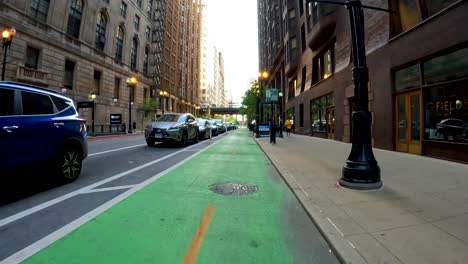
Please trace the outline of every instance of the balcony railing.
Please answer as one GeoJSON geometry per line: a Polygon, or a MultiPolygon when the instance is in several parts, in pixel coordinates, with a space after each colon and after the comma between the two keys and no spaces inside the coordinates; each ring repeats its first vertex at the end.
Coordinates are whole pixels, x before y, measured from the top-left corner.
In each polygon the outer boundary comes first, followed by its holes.
{"type": "Polygon", "coordinates": [[[18,65],[17,70],[17,79],[20,80],[26,81],[43,84],[47,84],[47,80],[48,72],[42,70],[31,68],[29,68],[23,65],[18,65]]]}

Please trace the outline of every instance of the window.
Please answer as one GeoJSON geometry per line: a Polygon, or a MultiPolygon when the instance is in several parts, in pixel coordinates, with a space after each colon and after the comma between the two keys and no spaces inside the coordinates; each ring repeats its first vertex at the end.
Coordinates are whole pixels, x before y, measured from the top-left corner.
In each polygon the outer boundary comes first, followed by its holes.
{"type": "Polygon", "coordinates": [[[299,4],[300,16],[302,16],[304,12],[304,2],[303,0],[299,0],[299,4]]]}
{"type": "Polygon", "coordinates": [[[294,77],[289,83],[288,99],[290,99],[294,97],[295,97],[297,85],[297,77],[294,77]]]}
{"type": "Polygon", "coordinates": [[[144,74],[148,74],[149,55],[149,48],[147,47],[145,47],[144,54],[143,68],[143,72],[144,74]]]}
{"type": "Polygon", "coordinates": [[[126,3],[122,1],[120,7],[120,13],[123,18],[126,18],[127,6],[127,4],[126,3]]]}
{"type": "Polygon", "coordinates": [[[124,34],[124,30],[122,26],[119,26],[117,30],[116,40],[115,59],[119,61],[122,61],[123,53],[123,46],[124,34]]]}
{"type": "Polygon", "coordinates": [[[289,14],[289,18],[290,20],[295,18],[295,10],[293,9],[289,9],[288,14],[289,14]]]}
{"type": "Polygon", "coordinates": [[[296,37],[294,35],[293,38],[292,36],[290,40],[291,46],[291,50],[292,50],[296,49],[297,45],[296,37]]]}
{"type": "Polygon", "coordinates": [[[144,94],[143,95],[145,101],[148,97],[148,88],[144,88],[144,94]]]}
{"type": "Polygon", "coordinates": [[[101,85],[101,81],[102,73],[101,71],[95,70],[94,73],[94,83],[93,90],[92,92],[98,95],[100,94],[101,85]]]}
{"type": "Polygon", "coordinates": [[[423,89],[424,95],[424,112],[425,121],[424,138],[430,140],[437,140],[464,143],[468,143],[468,92],[466,88],[468,84],[468,81],[464,81],[456,82],[445,85],[434,86],[423,89]]]}
{"type": "Polygon", "coordinates": [[[103,51],[105,46],[105,35],[106,31],[107,21],[106,15],[102,12],[100,12],[98,16],[96,28],[96,35],[95,46],[97,50],[103,51]]]}
{"type": "Polygon", "coordinates": [[[421,85],[421,77],[420,64],[418,63],[398,70],[394,72],[395,88],[396,91],[400,91],[406,89],[416,87],[421,85]]]}
{"type": "Polygon", "coordinates": [[[154,0],[148,0],[147,7],[147,13],[148,17],[152,18],[151,17],[152,11],[152,1],[154,0]]]}
{"type": "Polygon", "coordinates": [[[0,88],[0,116],[5,116],[14,115],[14,90],[8,89],[0,88]]]}
{"type": "Polygon", "coordinates": [[[115,77],[114,82],[114,86],[113,99],[119,99],[120,97],[120,91],[121,79],[117,77],[115,77]]]}
{"type": "Polygon", "coordinates": [[[333,74],[334,70],[334,63],[333,44],[332,44],[316,56],[313,59],[313,66],[312,83],[313,85],[319,82],[328,78],[333,74]]]}
{"type": "Polygon", "coordinates": [[[305,51],[307,47],[306,42],[305,26],[304,23],[301,27],[301,41],[302,51],[305,51]]]}
{"type": "Polygon", "coordinates": [[[32,0],[31,3],[30,9],[31,13],[32,16],[38,20],[46,24],[48,12],[50,0],[32,0]]]}
{"type": "Polygon", "coordinates": [[[302,69],[302,73],[301,78],[302,79],[301,84],[301,93],[304,92],[305,88],[306,81],[306,77],[307,73],[306,67],[305,65],[302,69]]]}
{"type": "Polygon", "coordinates": [[[68,60],[66,60],[65,63],[65,67],[63,83],[64,88],[71,89],[73,89],[74,79],[75,66],[75,62],[68,60]]]}
{"type": "Polygon", "coordinates": [[[22,97],[23,115],[36,115],[53,114],[54,110],[52,102],[49,96],[34,93],[26,92],[22,92],[22,97]]]}
{"type": "Polygon", "coordinates": [[[423,63],[424,75],[424,84],[431,84],[439,82],[459,79],[464,77],[468,77],[468,48],[464,48],[454,52],[441,56],[435,58],[427,61],[423,63]]]}
{"type": "Polygon", "coordinates": [[[83,4],[82,0],[72,0],[71,3],[70,11],[68,19],[67,32],[67,34],[75,38],[79,38],[81,22],[82,15],[83,9],[83,4]]]}
{"type": "Polygon", "coordinates": [[[58,110],[59,111],[61,111],[69,107],[70,107],[70,105],[62,99],[55,96],[51,96],[51,98],[58,110]]]}
{"type": "Polygon", "coordinates": [[[139,29],[140,21],[140,17],[137,15],[135,15],[134,22],[134,27],[137,32],[139,29]]]}
{"type": "Polygon", "coordinates": [[[137,67],[137,56],[138,46],[138,42],[137,38],[133,38],[131,49],[131,59],[130,64],[131,68],[136,69],[137,67]]]}
{"type": "Polygon", "coordinates": [[[151,30],[149,26],[147,26],[145,30],[145,36],[147,41],[150,41],[150,38],[151,30]]]}
{"type": "Polygon", "coordinates": [[[459,0],[433,0],[429,1],[407,0],[392,0],[391,4],[398,13],[398,14],[392,17],[393,22],[392,25],[392,35],[397,35],[413,27],[417,24],[431,16],[439,12],[449,6],[458,1],[459,0]]]}
{"type": "Polygon", "coordinates": [[[331,106],[333,105],[333,99],[332,94],[324,96],[323,96],[313,100],[310,103],[311,115],[312,131],[317,132],[325,132],[326,130],[326,109],[331,106]]]}
{"type": "Polygon", "coordinates": [[[137,0],[137,4],[140,9],[142,6],[142,0],[137,0]]]}
{"type": "Polygon", "coordinates": [[[38,64],[39,60],[40,50],[35,48],[31,47],[28,46],[26,50],[26,56],[25,67],[29,68],[36,69],[38,68],[38,64]]]}

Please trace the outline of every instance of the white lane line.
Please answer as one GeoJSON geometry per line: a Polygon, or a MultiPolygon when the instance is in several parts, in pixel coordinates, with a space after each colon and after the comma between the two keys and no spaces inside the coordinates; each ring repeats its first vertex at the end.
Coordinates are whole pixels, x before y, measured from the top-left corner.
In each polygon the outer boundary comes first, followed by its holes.
{"type": "Polygon", "coordinates": [[[111,187],[101,188],[89,190],[84,191],[80,194],[85,194],[101,192],[112,191],[116,190],[129,189],[133,188],[139,185],[140,184],[135,184],[133,185],[119,186],[111,187]]]}
{"type": "Polygon", "coordinates": [[[118,196],[66,225],[52,233],[12,255],[0,262],[0,264],[20,263],[50,245],[78,228],[89,221],[101,214],[115,205],[154,181],[171,171],[179,167],[186,162],[207,149],[221,141],[220,139],[216,142],[199,152],[193,154],[171,167],[155,175],[142,183],[118,196]]]}
{"type": "Polygon", "coordinates": [[[327,217],[327,219],[334,228],[339,232],[342,237],[344,237],[344,235],[340,229],[332,222],[330,218],[327,217]]]}
{"type": "Polygon", "coordinates": [[[353,243],[348,240],[346,240],[353,249],[357,249],[356,248],[353,244],[353,243]]]}
{"type": "MultiPolygon", "coordinates": [[[[169,155],[147,163],[113,176],[103,180],[74,191],[72,192],[56,198],[23,211],[0,220],[0,227],[1,227],[25,217],[39,211],[61,202],[81,193],[92,189],[103,184],[125,176],[139,170],[157,163],[184,152],[185,148],[169,155]]],[[[189,149],[198,146],[199,143],[186,148],[189,149]]]]}
{"type": "Polygon", "coordinates": [[[99,155],[112,152],[119,151],[121,150],[133,148],[143,146],[148,144],[139,144],[137,145],[130,146],[114,149],[101,152],[94,153],[90,154],[88,154],[88,157],[99,155]]]}

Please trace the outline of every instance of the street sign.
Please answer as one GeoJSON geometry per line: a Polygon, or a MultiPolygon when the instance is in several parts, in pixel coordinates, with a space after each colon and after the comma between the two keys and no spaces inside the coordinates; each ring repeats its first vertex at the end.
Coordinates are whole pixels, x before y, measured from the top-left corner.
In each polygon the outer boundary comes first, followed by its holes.
{"type": "Polygon", "coordinates": [[[122,124],[122,115],[120,114],[110,114],[110,124],[122,124]]]}
{"type": "Polygon", "coordinates": [[[271,103],[278,103],[278,98],[279,90],[276,88],[267,88],[266,91],[266,102],[271,103]]]}

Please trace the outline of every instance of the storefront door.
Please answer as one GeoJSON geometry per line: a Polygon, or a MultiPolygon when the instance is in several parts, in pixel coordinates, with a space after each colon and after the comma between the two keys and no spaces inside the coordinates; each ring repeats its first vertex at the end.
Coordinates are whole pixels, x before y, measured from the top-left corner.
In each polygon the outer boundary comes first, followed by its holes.
{"type": "Polygon", "coordinates": [[[396,119],[396,150],[398,151],[416,154],[421,154],[421,104],[421,95],[420,91],[419,91],[396,95],[396,113],[395,111],[396,119]]]}
{"type": "Polygon", "coordinates": [[[330,107],[326,109],[327,117],[327,138],[330,139],[334,139],[335,127],[334,108],[335,107],[330,107]]]}

